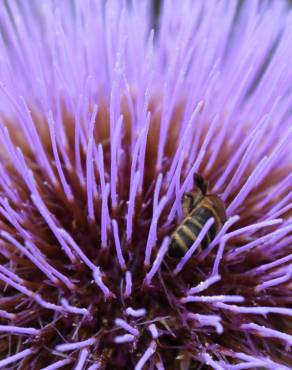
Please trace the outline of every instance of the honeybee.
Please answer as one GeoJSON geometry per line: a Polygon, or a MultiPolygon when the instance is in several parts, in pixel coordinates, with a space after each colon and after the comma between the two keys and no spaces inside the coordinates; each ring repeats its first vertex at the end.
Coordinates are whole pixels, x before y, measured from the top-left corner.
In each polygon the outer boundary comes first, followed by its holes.
{"type": "Polygon", "coordinates": [[[196,188],[192,192],[188,192],[183,195],[182,207],[183,209],[184,218],[180,225],[176,229],[171,236],[168,253],[170,257],[178,258],[183,257],[195,241],[205,223],[212,217],[213,217],[215,221],[204,238],[201,243],[201,248],[204,249],[210,244],[226,220],[226,208],[224,203],[217,194],[207,194],[207,184],[204,178],[200,174],[196,173],[194,175],[194,184],[196,188]]]}

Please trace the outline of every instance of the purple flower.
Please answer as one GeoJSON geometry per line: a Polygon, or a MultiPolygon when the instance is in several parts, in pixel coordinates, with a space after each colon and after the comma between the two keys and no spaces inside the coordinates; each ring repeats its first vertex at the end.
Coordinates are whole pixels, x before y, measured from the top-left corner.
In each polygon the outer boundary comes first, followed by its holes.
{"type": "Polygon", "coordinates": [[[284,2],[243,1],[164,1],[157,21],[154,17],[150,1],[88,1],[44,1],[8,2],[0,8],[1,37],[0,42],[0,271],[0,368],[11,369],[210,369],[289,369],[291,364],[291,318],[292,232],[291,213],[292,157],[291,153],[292,19],[284,2]],[[182,258],[174,259],[167,255],[170,237],[183,218],[182,199],[184,193],[193,189],[193,175],[199,172],[207,179],[210,193],[217,194],[226,204],[227,221],[206,248],[198,248],[215,219],[206,220],[191,248],[182,258]]]}

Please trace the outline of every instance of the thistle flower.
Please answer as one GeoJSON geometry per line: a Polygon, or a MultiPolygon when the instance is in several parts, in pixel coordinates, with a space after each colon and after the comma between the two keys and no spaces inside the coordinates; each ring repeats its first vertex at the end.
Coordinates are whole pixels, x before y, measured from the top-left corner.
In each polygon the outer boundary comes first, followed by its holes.
{"type": "MultiPolygon", "coordinates": [[[[10,2],[0,8],[1,40],[0,79],[1,83],[0,212],[0,332],[0,367],[7,369],[202,369],[289,369],[291,364],[291,297],[291,181],[291,91],[292,21],[284,2],[237,1],[164,1],[158,20],[154,20],[150,2],[86,1],[10,2]],[[210,192],[218,194],[226,204],[227,220],[211,244],[198,254],[198,240],[183,258],[174,260],[167,256],[169,237],[182,219],[182,195],[193,187],[192,178],[198,171],[208,180],[210,192]]],[[[201,230],[198,239],[203,238],[211,224],[212,218],[201,230]]]]}

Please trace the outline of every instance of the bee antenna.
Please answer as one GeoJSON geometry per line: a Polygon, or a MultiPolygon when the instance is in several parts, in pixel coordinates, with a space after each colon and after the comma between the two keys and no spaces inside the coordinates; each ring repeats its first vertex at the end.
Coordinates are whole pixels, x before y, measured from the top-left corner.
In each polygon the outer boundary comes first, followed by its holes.
{"type": "Polygon", "coordinates": [[[198,173],[194,173],[194,183],[201,191],[203,195],[206,195],[207,191],[207,183],[205,179],[198,173]]]}

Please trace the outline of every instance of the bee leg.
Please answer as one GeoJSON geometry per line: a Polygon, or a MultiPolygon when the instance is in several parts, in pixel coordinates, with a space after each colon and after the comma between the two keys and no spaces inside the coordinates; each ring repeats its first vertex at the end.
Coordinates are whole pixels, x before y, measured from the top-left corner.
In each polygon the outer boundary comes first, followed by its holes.
{"type": "Polygon", "coordinates": [[[191,193],[184,193],[182,203],[182,205],[184,217],[186,217],[189,213],[192,208],[193,200],[193,194],[191,193]]]}

